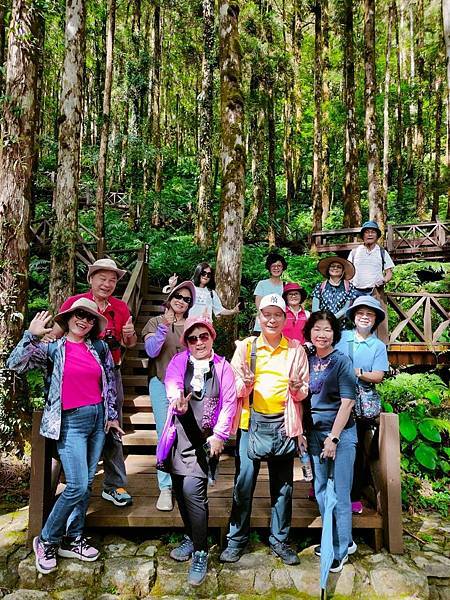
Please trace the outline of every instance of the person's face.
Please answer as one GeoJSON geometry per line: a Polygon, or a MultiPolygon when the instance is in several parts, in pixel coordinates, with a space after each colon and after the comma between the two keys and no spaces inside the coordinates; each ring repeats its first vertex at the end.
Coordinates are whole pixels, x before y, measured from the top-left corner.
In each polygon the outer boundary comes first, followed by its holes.
{"type": "Polygon", "coordinates": [[[283,265],[281,261],[277,261],[271,264],[269,269],[271,276],[278,277],[283,273],[283,265]]]}
{"type": "Polygon", "coordinates": [[[376,242],[378,238],[378,234],[376,229],[370,228],[363,230],[363,242],[368,244],[372,244],[376,242]]]}
{"type": "Polygon", "coordinates": [[[376,319],[376,315],[375,311],[368,307],[362,307],[359,308],[355,311],[354,318],[355,325],[357,330],[366,331],[370,331],[374,327],[376,319]]]}
{"type": "Polygon", "coordinates": [[[96,321],[96,317],[88,312],[82,309],[78,309],[73,312],[68,320],[68,331],[75,337],[80,338],[84,338],[89,334],[93,327],[96,321]]]}
{"type": "Polygon", "coordinates": [[[91,289],[93,294],[96,298],[107,299],[114,293],[117,283],[117,275],[115,272],[108,270],[102,270],[94,273],[90,278],[91,289]]]}
{"type": "Polygon", "coordinates": [[[200,287],[207,287],[210,282],[212,275],[212,271],[210,267],[205,267],[200,273],[200,287]]]}
{"type": "Polygon", "coordinates": [[[176,314],[180,315],[185,313],[190,307],[192,302],[192,298],[190,290],[187,288],[180,288],[172,297],[170,301],[170,306],[174,312],[176,314]]]}
{"type": "Polygon", "coordinates": [[[186,339],[189,351],[195,359],[206,359],[211,356],[213,344],[213,339],[208,329],[204,326],[197,326],[190,331],[186,339]]]}
{"type": "Polygon", "coordinates": [[[334,262],[330,264],[329,269],[329,273],[330,277],[338,277],[336,278],[342,277],[344,270],[342,263],[334,262]]]}
{"type": "Polygon", "coordinates": [[[285,315],[283,311],[278,307],[274,306],[268,306],[259,311],[260,322],[262,331],[265,336],[272,337],[276,335],[280,335],[284,326],[285,322],[285,315]]]}
{"type": "Polygon", "coordinates": [[[300,306],[301,300],[301,296],[299,291],[291,291],[286,294],[287,302],[290,307],[296,308],[300,306]]]}
{"type": "Polygon", "coordinates": [[[326,350],[330,349],[332,347],[334,339],[334,333],[331,324],[328,320],[322,319],[324,320],[318,320],[314,325],[311,330],[311,342],[317,349],[326,350]]]}

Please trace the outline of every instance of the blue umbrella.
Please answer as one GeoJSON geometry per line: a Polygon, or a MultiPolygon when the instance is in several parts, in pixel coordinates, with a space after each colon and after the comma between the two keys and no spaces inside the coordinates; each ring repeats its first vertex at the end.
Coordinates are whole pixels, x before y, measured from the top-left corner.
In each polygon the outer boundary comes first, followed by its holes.
{"type": "Polygon", "coordinates": [[[334,473],[334,460],[329,458],[327,464],[327,483],[325,491],[321,493],[324,495],[322,504],[324,508],[322,516],[322,530],[320,550],[321,550],[320,561],[320,571],[321,599],[323,600],[325,597],[327,581],[330,568],[334,559],[333,538],[333,510],[337,503],[337,498],[335,490],[334,473]]]}

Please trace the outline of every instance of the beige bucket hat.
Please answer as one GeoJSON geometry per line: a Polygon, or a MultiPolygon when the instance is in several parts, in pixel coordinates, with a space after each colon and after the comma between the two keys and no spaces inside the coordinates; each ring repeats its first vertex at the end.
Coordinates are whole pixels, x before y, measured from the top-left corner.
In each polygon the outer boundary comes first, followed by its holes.
{"type": "Polygon", "coordinates": [[[95,274],[97,271],[106,270],[115,272],[119,281],[126,273],[126,270],[119,269],[116,264],[115,260],[104,258],[96,261],[91,265],[89,265],[87,279],[89,283],[89,281],[91,276],[95,274]]]}
{"type": "Polygon", "coordinates": [[[99,331],[101,332],[105,330],[107,326],[107,319],[102,315],[98,312],[98,308],[95,302],[87,298],[82,297],[74,301],[70,308],[60,312],[54,317],[54,321],[59,325],[65,325],[66,320],[64,316],[76,311],[77,310],[83,310],[93,315],[98,319],[99,327],[99,331]]]}

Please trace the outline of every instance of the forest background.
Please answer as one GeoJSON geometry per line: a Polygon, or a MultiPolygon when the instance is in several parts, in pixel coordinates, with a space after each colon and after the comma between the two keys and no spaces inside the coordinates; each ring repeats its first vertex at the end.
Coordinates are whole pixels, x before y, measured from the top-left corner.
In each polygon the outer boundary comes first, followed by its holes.
{"type": "MultiPolygon", "coordinates": [[[[232,307],[242,295],[249,308],[238,317],[241,333],[248,332],[254,285],[265,276],[264,257],[270,247],[281,247],[289,262],[287,278],[300,281],[309,293],[320,278],[309,235],[316,230],[358,226],[368,218],[376,218],[384,231],[386,224],[450,219],[450,0],[281,0],[235,1],[193,0],[0,0],[0,370],[0,429],[3,440],[12,441],[11,432],[26,429],[33,396],[33,377],[27,403],[17,398],[17,382],[4,367],[7,356],[20,337],[30,312],[43,308],[55,310],[67,296],[86,288],[85,267],[76,261],[78,235],[111,251],[149,244],[151,283],[162,285],[173,272],[189,279],[198,261],[209,260],[216,265],[217,288],[225,306],[232,307]],[[51,248],[47,255],[31,244],[30,225],[44,221],[50,226],[51,248]]],[[[411,397],[393,387],[386,392],[386,409],[405,410],[406,397],[414,406],[426,403],[427,417],[437,419],[427,437],[416,428],[425,414],[417,409],[403,428],[409,436],[409,470],[414,476],[437,471],[445,478],[450,469],[445,447],[450,429],[444,404],[449,400],[439,380],[420,375],[424,387],[409,382],[411,397]],[[420,442],[440,448],[431,456],[416,451],[420,442]]],[[[417,271],[424,268],[424,263],[399,266],[390,285],[400,291],[416,291],[421,284],[417,271]]],[[[430,263],[425,267],[443,274],[421,289],[447,292],[450,266],[430,263]]],[[[222,328],[231,340],[236,322],[227,318],[222,328]]],[[[411,497],[421,483],[411,483],[411,497]]]]}

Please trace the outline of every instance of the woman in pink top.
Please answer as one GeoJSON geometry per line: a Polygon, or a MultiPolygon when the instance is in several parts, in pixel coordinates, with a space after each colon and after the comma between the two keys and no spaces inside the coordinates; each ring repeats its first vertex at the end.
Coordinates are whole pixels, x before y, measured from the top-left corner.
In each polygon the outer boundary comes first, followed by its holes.
{"type": "Polygon", "coordinates": [[[284,285],[282,296],[286,303],[286,321],[283,330],[283,334],[286,338],[299,340],[301,344],[305,343],[303,332],[306,322],[310,315],[309,311],[305,310],[302,305],[306,298],[306,291],[297,283],[291,282],[284,285]]]}
{"type": "Polygon", "coordinates": [[[118,435],[122,434],[117,418],[114,364],[107,344],[96,337],[106,328],[107,320],[98,311],[96,304],[87,298],[79,298],[66,310],[59,313],[54,320],[66,332],[59,340],[47,343],[41,341],[41,337],[52,332],[48,325],[52,317],[46,310],[35,316],[8,360],[8,367],[20,373],[37,367],[46,371],[48,388],[39,432],[45,437],[56,440],[57,449],[64,470],[66,486],[56,502],[39,536],[34,538],[33,543],[37,570],[46,575],[57,568],[56,556],[75,558],[84,561],[95,561],[100,553],[83,534],[84,524],[92,483],[105,440],[105,433],[111,429],[118,435]]]}

